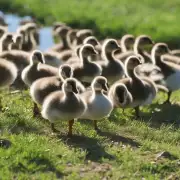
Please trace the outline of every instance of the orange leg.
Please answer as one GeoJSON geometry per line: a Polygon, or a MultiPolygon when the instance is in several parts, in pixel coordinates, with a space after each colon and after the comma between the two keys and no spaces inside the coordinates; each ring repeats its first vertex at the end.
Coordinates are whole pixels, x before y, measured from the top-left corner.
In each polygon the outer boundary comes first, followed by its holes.
{"type": "Polygon", "coordinates": [[[34,101],[33,106],[33,117],[35,117],[40,116],[40,112],[38,107],[36,103],[34,101]]]}
{"type": "Polygon", "coordinates": [[[1,112],[3,108],[2,103],[2,97],[0,95],[0,110],[1,112]]]}
{"type": "Polygon", "coordinates": [[[68,136],[72,136],[72,131],[74,122],[74,118],[73,120],[69,120],[68,124],[69,126],[68,136]]]}
{"type": "Polygon", "coordinates": [[[170,91],[167,93],[168,97],[167,100],[163,103],[165,104],[171,104],[170,99],[172,92],[173,91],[170,91]]]}
{"type": "Polygon", "coordinates": [[[94,126],[94,128],[96,131],[99,130],[97,125],[97,121],[95,119],[93,122],[94,126]]]}
{"type": "Polygon", "coordinates": [[[51,122],[51,130],[55,133],[59,132],[55,127],[53,122],[52,124],[51,122]]]}
{"type": "Polygon", "coordinates": [[[140,111],[139,106],[138,106],[134,108],[135,110],[136,117],[137,119],[140,118],[140,111]]]}

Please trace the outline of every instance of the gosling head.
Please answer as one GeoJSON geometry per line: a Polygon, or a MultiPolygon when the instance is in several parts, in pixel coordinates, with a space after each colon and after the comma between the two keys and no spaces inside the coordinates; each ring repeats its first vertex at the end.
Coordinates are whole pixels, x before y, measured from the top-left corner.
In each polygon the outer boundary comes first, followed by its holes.
{"type": "Polygon", "coordinates": [[[34,50],[31,54],[31,58],[30,59],[31,65],[34,64],[41,63],[45,64],[45,61],[44,56],[42,52],[38,50],[34,50]]]}
{"type": "Polygon", "coordinates": [[[23,43],[26,43],[28,40],[28,38],[26,29],[22,28],[20,28],[17,32],[22,35],[23,43]]]}
{"type": "Polygon", "coordinates": [[[120,107],[128,103],[127,102],[128,97],[131,97],[126,86],[122,83],[117,83],[114,88],[113,91],[114,89],[113,96],[115,103],[116,106],[117,104],[119,108],[120,105],[120,107]]]}
{"type": "Polygon", "coordinates": [[[90,36],[84,39],[83,44],[90,44],[94,46],[95,47],[100,44],[95,36],[90,36]]]}
{"type": "Polygon", "coordinates": [[[14,41],[19,44],[22,43],[23,38],[22,35],[18,34],[15,36],[15,37],[14,41]]]}
{"type": "Polygon", "coordinates": [[[55,32],[57,28],[61,27],[62,26],[66,26],[66,24],[62,22],[55,22],[53,25],[53,32],[55,32]]]}
{"type": "Polygon", "coordinates": [[[102,49],[107,52],[111,52],[110,53],[117,50],[121,50],[121,48],[118,43],[117,40],[113,39],[106,39],[103,43],[102,49]]]}
{"type": "Polygon", "coordinates": [[[10,44],[13,43],[13,34],[11,33],[5,33],[2,37],[1,39],[3,43],[5,46],[10,44]]]}
{"type": "Polygon", "coordinates": [[[124,35],[121,39],[121,44],[122,44],[128,49],[132,48],[134,44],[135,40],[135,37],[131,34],[128,34],[124,35]]]}
{"type": "Polygon", "coordinates": [[[78,44],[79,44],[83,43],[83,40],[87,37],[92,36],[93,32],[92,30],[88,29],[82,29],[78,31],[76,35],[77,35],[78,44]]]}
{"type": "Polygon", "coordinates": [[[67,33],[67,37],[71,39],[72,40],[76,39],[77,38],[76,35],[78,31],[77,29],[70,29],[67,33]]]}
{"type": "Polygon", "coordinates": [[[37,25],[34,23],[29,23],[24,26],[24,27],[28,34],[33,33],[37,31],[37,25]]]}
{"type": "Polygon", "coordinates": [[[62,86],[62,89],[66,92],[72,93],[72,92],[77,94],[78,92],[77,86],[77,82],[75,78],[67,78],[64,82],[62,86]]]}
{"type": "Polygon", "coordinates": [[[92,85],[91,85],[93,89],[97,90],[101,90],[108,91],[108,83],[106,78],[102,76],[97,76],[97,78],[96,76],[92,82],[92,85]]]}
{"type": "Polygon", "coordinates": [[[73,71],[71,67],[72,66],[66,65],[68,64],[64,64],[60,66],[59,69],[59,75],[62,80],[64,80],[68,78],[73,77],[73,71]]]}
{"type": "Polygon", "coordinates": [[[55,36],[66,37],[66,36],[68,32],[71,28],[67,26],[61,26],[59,27],[55,29],[57,30],[53,31],[53,35],[55,36]]]}
{"type": "Polygon", "coordinates": [[[19,24],[21,25],[19,26],[23,26],[30,23],[36,23],[36,19],[24,19],[22,20],[21,20],[19,24]]]}
{"type": "Polygon", "coordinates": [[[77,38],[76,33],[79,31],[76,29],[71,29],[67,32],[66,39],[68,43],[70,48],[73,49],[75,46],[76,48],[77,42],[77,38]]]}
{"type": "Polygon", "coordinates": [[[91,44],[87,44],[83,45],[80,49],[79,54],[83,56],[83,57],[87,57],[93,55],[97,55],[98,53],[95,49],[91,44]]]}
{"type": "Polygon", "coordinates": [[[23,36],[22,35],[18,33],[19,34],[15,34],[13,37],[13,41],[15,45],[16,44],[19,48],[20,50],[23,42],[23,36]]]}
{"type": "Polygon", "coordinates": [[[165,43],[156,43],[153,47],[151,52],[154,53],[156,54],[154,55],[160,55],[158,56],[166,54],[171,53],[171,52],[167,44],[165,43]]]}
{"type": "Polygon", "coordinates": [[[150,36],[146,35],[141,35],[137,37],[135,41],[135,47],[141,48],[147,50],[147,51],[151,50],[152,46],[153,48],[154,42],[150,36]]]}
{"type": "Polygon", "coordinates": [[[137,56],[132,55],[134,56],[129,56],[125,61],[125,73],[127,77],[130,77],[132,72],[134,71],[134,68],[143,63],[141,58],[137,56]]]}

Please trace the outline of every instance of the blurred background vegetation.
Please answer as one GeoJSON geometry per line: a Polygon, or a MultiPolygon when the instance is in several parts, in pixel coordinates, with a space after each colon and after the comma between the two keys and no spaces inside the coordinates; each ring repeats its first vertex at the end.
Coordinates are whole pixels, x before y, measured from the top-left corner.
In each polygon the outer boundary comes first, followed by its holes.
{"type": "Polygon", "coordinates": [[[73,27],[84,28],[90,28],[94,30],[99,38],[109,37],[113,37],[120,38],[123,34],[127,33],[131,33],[135,35],[142,34],[147,34],[153,37],[154,40],[159,41],[163,41],[169,43],[171,48],[180,48],[180,29],[179,22],[178,18],[180,14],[180,0],[90,0],[92,1],[86,0],[0,0],[0,6],[2,11],[5,12],[15,13],[21,15],[30,15],[36,17],[41,23],[50,25],[53,22],[58,21],[62,21],[67,23],[73,27]]]}

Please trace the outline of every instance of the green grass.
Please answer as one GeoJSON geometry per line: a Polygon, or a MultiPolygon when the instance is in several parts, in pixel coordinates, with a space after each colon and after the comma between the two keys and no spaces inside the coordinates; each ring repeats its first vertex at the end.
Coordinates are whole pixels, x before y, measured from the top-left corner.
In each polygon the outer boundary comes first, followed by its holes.
{"type": "MultiPolygon", "coordinates": [[[[173,105],[160,105],[166,98],[164,94],[159,94],[157,98],[152,105],[142,108],[143,119],[139,120],[134,120],[134,111],[128,108],[123,115],[122,109],[115,110],[109,118],[103,121],[98,124],[102,132],[97,134],[93,129],[91,122],[81,121],[74,124],[74,136],[71,140],[66,137],[67,129],[67,124],[62,122],[56,125],[61,132],[59,135],[52,135],[48,121],[32,118],[32,103],[27,91],[22,94],[10,95],[6,95],[7,92],[2,91],[4,111],[0,113],[0,126],[1,138],[7,139],[11,142],[10,147],[6,148],[0,147],[0,179],[66,179],[129,179],[141,179],[144,177],[149,180],[175,178],[180,178],[180,108],[178,104],[180,100],[180,92],[174,93],[172,97],[173,105]],[[156,160],[157,154],[163,151],[167,151],[176,158],[163,158],[156,160]]],[[[128,0],[111,0],[106,1],[102,0],[83,1],[75,0],[53,0],[49,1],[45,0],[0,0],[0,6],[2,11],[16,13],[22,15],[27,15],[36,16],[39,21],[48,25],[58,20],[65,22],[75,27],[93,28],[98,37],[102,38],[106,36],[119,38],[126,33],[131,33],[137,35],[142,33],[151,35],[157,41],[164,41],[169,43],[173,47],[180,48],[180,39],[179,41],[180,30],[178,22],[178,18],[180,13],[180,0],[161,0],[157,1],[153,0],[134,1],[128,0]]]]}
{"type": "Polygon", "coordinates": [[[52,134],[48,121],[45,120],[32,118],[32,103],[27,91],[22,94],[10,95],[3,91],[0,95],[3,95],[3,102],[4,110],[0,114],[0,121],[1,137],[10,141],[11,145],[7,148],[0,148],[1,159],[0,162],[0,177],[6,177],[3,179],[56,179],[60,178],[65,179],[101,179],[106,178],[113,179],[142,179],[143,176],[147,179],[165,179],[171,176],[180,178],[180,130],[179,126],[180,108],[176,102],[180,101],[179,92],[173,94],[172,101],[176,100],[172,106],[166,105],[159,105],[165,97],[165,94],[159,94],[157,98],[152,105],[142,108],[142,114],[144,118],[140,120],[133,120],[134,113],[132,109],[127,109],[123,114],[121,109],[115,110],[109,118],[103,121],[98,124],[102,132],[97,134],[93,129],[91,122],[85,121],[76,122],[74,126],[74,136],[71,140],[66,137],[67,129],[67,124],[63,122],[55,125],[62,132],[58,135],[52,134]],[[173,158],[161,158],[156,160],[157,154],[163,151],[167,151],[171,154],[173,158]]]}
{"type": "Polygon", "coordinates": [[[148,34],[152,36],[154,40],[159,41],[164,41],[169,43],[173,47],[180,47],[180,40],[179,38],[180,30],[178,22],[178,18],[180,13],[180,0],[141,0],[143,1],[135,0],[107,0],[106,2],[103,0],[91,0],[91,3],[87,0],[49,0],[51,1],[45,0],[0,0],[1,10],[5,11],[14,12],[23,15],[31,15],[37,17],[37,19],[44,23],[49,24],[56,21],[62,21],[67,23],[75,27],[81,27],[94,29],[96,33],[99,37],[103,37],[107,36],[120,38],[123,34],[127,33],[131,33],[136,35],[141,34],[148,34]]]}

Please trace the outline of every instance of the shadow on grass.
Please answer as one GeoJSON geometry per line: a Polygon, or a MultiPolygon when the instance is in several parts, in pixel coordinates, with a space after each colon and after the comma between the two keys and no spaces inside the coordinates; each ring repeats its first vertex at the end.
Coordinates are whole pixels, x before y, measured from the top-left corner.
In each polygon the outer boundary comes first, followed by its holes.
{"type": "Polygon", "coordinates": [[[13,134],[19,134],[23,132],[28,133],[35,133],[40,134],[39,129],[32,126],[26,125],[20,125],[16,124],[15,126],[9,127],[9,132],[13,134]]]}
{"type": "Polygon", "coordinates": [[[157,103],[149,106],[150,111],[154,113],[150,113],[144,114],[143,119],[144,121],[149,123],[151,127],[155,128],[159,128],[163,125],[171,125],[175,128],[179,128],[180,126],[180,106],[177,104],[157,104],[157,103]]]}
{"type": "MultiPolygon", "coordinates": [[[[124,137],[120,135],[110,132],[106,131],[102,131],[100,128],[97,132],[98,135],[108,138],[110,141],[117,142],[124,144],[129,145],[132,147],[139,147],[140,145],[141,144],[137,142],[130,138],[126,137],[124,137]]],[[[82,120],[78,122],[81,122],[79,123],[85,124],[91,126],[93,127],[91,128],[95,128],[93,126],[93,121],[91,120],[82,120]]],[[[118,125],[123,124],[122,122],[118,121],[118,122],[115,120],[113,120],[114,123],[118,123],[118,125]]],[[[105,128],[106,130],[106,127],[105,128]]]]}
{"type": "Polygon", "coordinates": [[[98,134],[101,136],[103,136],[109,139],[114,142],[121,142],[122,144],[129,145],[132,147],[136,147],[136,148],[140,146],[141,144],[137,142],[130,138],[121,136],[113,133],[109,132],[98,131],[98,134]]]}
{"type": "MultiPolygon", "coordinates": [[[[147,123],[150,127],[158,129],[159,128],[163,125],[167,125],[171,126],[175,128],[179,128],[180,126],[180,105],[176,103],[174,104],[158,104],[158,102],[156,103],[154,103],[148,106],[148,112],[143,112],[142,108],[140,111],[140,114],[141,118],[137,119],[135,118],[135,114],[134,110],[130,113],[128,114],[125,109],[125,111],[122,116],[126,116],[134,121],[141,121],[147,123]]],[[[119,113],[119,110],[115,111],[114,112],[110,118],[112,122],[118,125],[121,124],[126,124],[126,120],[121,117],[122,112],[119,113]]]]}
{"type": "Polygon", "coordinates": [[[105,151],[104,147],[102,147],[99,143],[97,139],[92,138],[83,136],[75,135],[71,138],[66,137],[68,136],[62,135],[58,135],[58,139],[59,138],[64,141],[67,145],[77,148],[81,148],[88,153],[86,155],[86,160],[96,161],[95,162],[101,161],[102,158],[105,158],[110,160],[114,160],[116,158],[112,155],[111,155],[105,151]]]}
{"type": "MultiPolygon", "coordinates": [[[[51,161],[46,158],[42,158],[36,157],[28,161],[27,165],[22,164],[24,163],[19,162],[16,166],[11,168],[12,171],[17,173],[21,172],[25,173],[32,174],[39,172],[45,173],[48,172],[52,172],[56,174],[56,176],[58,179],[63,177],[66,174],[64,174],[58,170],[56,168],[51,162],[51,161]],[[29,170],[28,166],[34,166],[34,165],[37,167],[31,168],[29,170]]],[[[30,158],[26,158],[27,160],[30,158]]]]}
{"type": "Polygon", "coordinates": [[[22,115],[20,113],[16,112],[11,113],[7,112],[9,113],[4,113],[4,119],[10,119],[8,118],[12,119],[7,122],[1,122],[0,124],[0,128],[2,131],[6,129],[9,132],[13,134],[19,134],[23,132],[28,133],[35,133],[40,134],[41,132],[39,128],[34,125],[33,126],[33,121],[32,124],[26,122],[26,119],[23,119],[22,115]]]}

